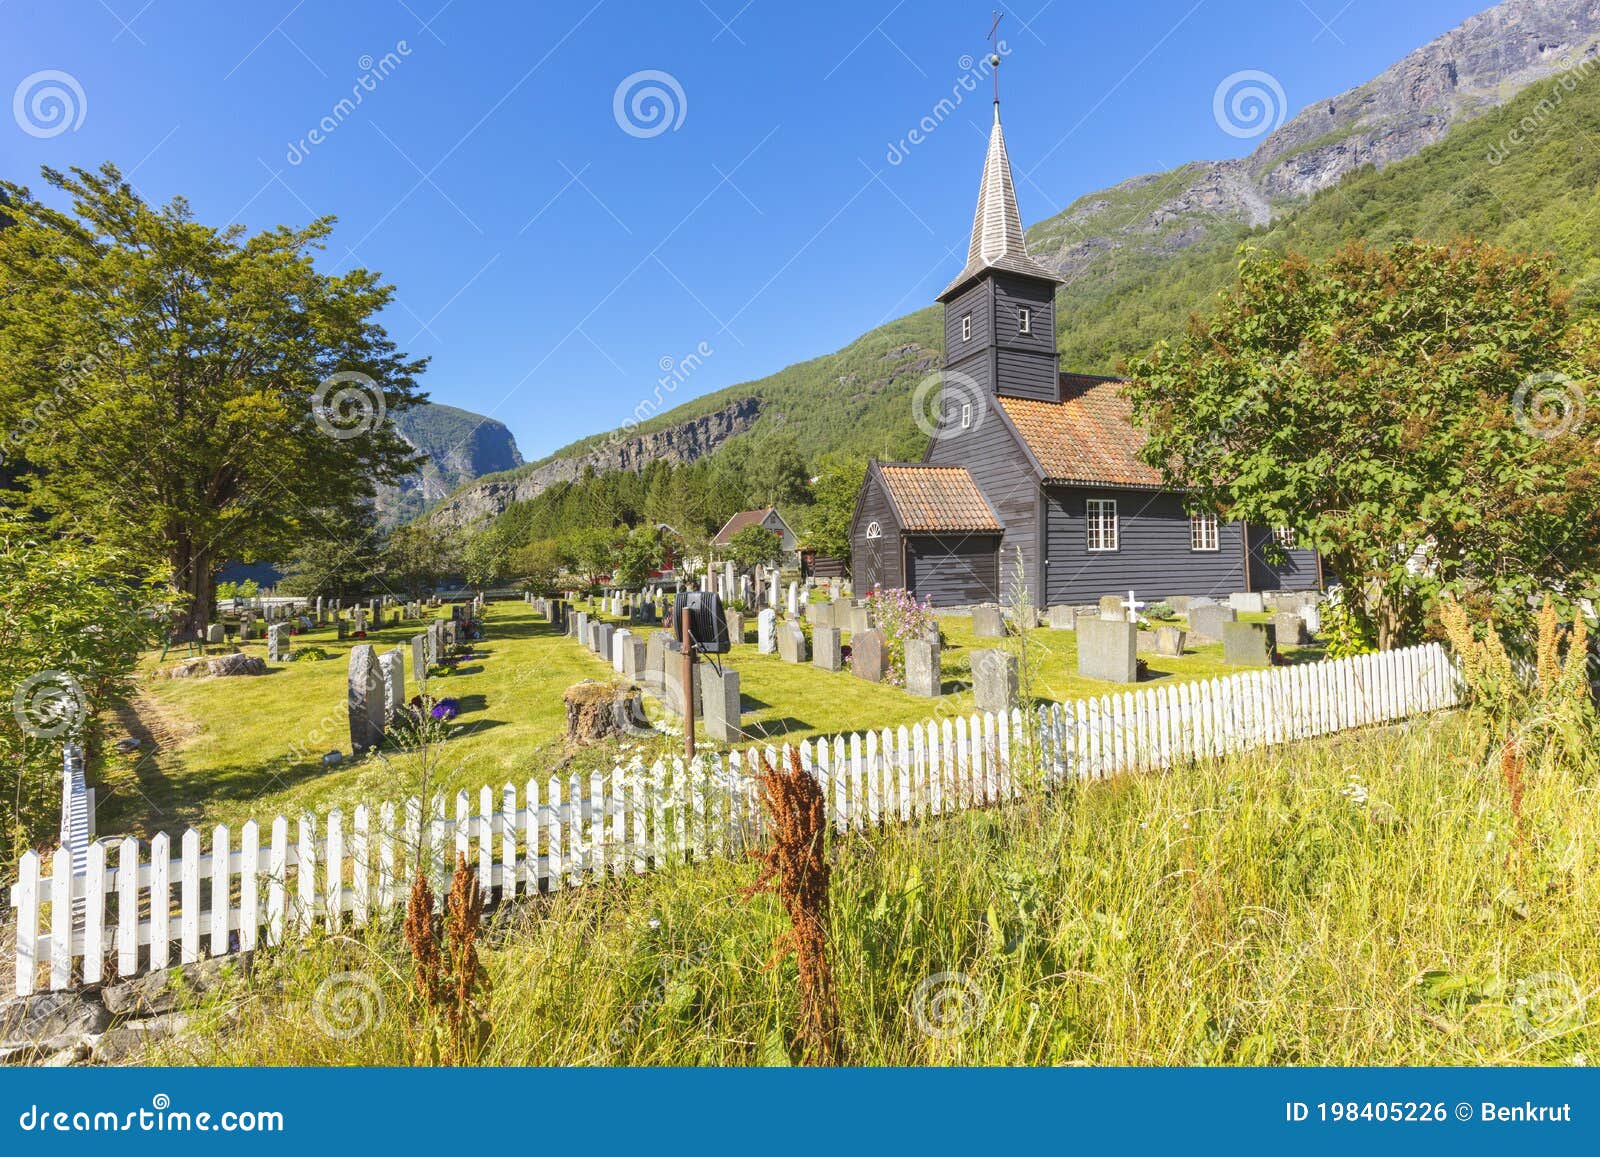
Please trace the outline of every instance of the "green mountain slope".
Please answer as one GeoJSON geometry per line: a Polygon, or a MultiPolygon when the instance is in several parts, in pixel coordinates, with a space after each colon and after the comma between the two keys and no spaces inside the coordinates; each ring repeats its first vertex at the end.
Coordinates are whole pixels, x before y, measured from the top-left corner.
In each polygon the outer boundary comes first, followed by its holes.
{"type": "Polygon", "coordinates": [[[394,526],[431,508],[455,490],[488,474],[512,470],[522,465],[522,459],[510,430],[498,421],[453,406],[428,402],[392,416],[395,427],[415,448],[429,456],[421,468],[397,487],[380,487],[376,502],[381,523],[394,526]]]}

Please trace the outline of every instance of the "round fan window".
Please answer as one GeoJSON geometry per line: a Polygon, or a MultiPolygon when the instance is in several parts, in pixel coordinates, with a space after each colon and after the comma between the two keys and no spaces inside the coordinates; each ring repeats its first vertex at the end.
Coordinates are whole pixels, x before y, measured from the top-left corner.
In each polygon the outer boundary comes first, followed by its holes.
{"type": "Polygon", "coordinates": [[[873,521],[868,524],[865,535],[868,540],[881,538],[881,524],[877,521],[873,521]]]}

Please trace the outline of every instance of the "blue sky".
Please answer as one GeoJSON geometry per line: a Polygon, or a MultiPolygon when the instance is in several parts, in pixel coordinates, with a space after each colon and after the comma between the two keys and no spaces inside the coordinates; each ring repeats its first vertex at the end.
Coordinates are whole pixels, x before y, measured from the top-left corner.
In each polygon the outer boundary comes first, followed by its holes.
{"type": "MultiPolygon", "coordinates": [[[[472,2],[468,0],[0,0],[0,95],[13,94],[13,117],[0,120],[0,175],[35,185],[39,167],[117,163],[151,201],[186,195],[203,221],[263,227],[332,213],[340,219],[325,264],[376,268],[398,289],[384,322],[404,350],[433,358],[424,383],[434,399],[492,415],[509,425],[528,459],[622,422],[654,388],[662,366],[702,347],[712,351],[676,395],[687,399],[838,348],[877,324],[926,305],[962,263],[991,109],[982,87],[916,145],[899,145],[985,54],[992,3],[742,0],[472,2]],[[73,108],[63,122],[27,98],[53,85],[73,108]],[[673,106],[665,121],[652,118],[651,88],[673,106]]],[[[1247,69],[1269,73],[1282,89],[1287,114],[1358,83],[1486,5],[1479,0],[1125,0],[1025,0],[1001,21],[1003,113],[1024,221],[1046,218],[1085,192],[1192,159],[1243,155],[1258,142],[1220,128],[1212,102],[1222,78],[1247,69]]]]}

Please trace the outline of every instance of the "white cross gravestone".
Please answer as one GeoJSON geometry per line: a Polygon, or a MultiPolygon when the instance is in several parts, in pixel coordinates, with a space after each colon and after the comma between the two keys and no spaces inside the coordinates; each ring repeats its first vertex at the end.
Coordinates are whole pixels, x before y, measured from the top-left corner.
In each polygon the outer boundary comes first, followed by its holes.
{"type": "Polygon", "coordinates": [[[1144,608],[1146,604],[1137,600],[1134,591],[1129,590],[1127,599],[1121,604],[1128,610],[1128,621],[1134,623],[1139,621],[1138,612],[1144,608]]]}

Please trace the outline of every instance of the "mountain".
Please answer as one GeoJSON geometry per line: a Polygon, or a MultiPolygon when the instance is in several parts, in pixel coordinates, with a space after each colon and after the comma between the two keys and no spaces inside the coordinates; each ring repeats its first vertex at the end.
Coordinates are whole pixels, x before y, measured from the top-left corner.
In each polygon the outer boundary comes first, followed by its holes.
{"type": "MultiPolygon", "coordinates": [[[[1592,134],[1600,133],[1600,95],[1587,90],[1600,65],[1600,3],[1589,0],[1506,0],[1409,54],[1371,81],[1302,110],[1242,159],[1192,162],[1163,173],[1142,175],[1084,197],[1026,231],[1030,253],[1067,278],[1058,295],[1058,344],[1065,369],[1113,373],[1123,359],[1181,331],[1186,318],[1231,282],[1236,250],[1243,243],[1324,253],[1355,236],[1377,243],[1413,236],[1442,238],[1467,232],[1524,250],[1556,250],[1573,276],[1580,303],[1586,302],[1600,245],[1594,236],[1592,134]]],[[[925,440],[915,413],[934,399],[922,386],[942,362],[940,312],[932,306],[872,330],[838,351],[690,401],[640,425],[629,438],[681,431],[742,400],[755,399],[759,412],[747,433],[792,432],[810,457],[833,451],[890,458],[920,457],[925,440]]],[[[508,477],[469,487],[450,501],[474,522],[535,494],[556,477],[574,477],[615,434],[597,434],[508,477]]]]}
{"type": "Polygon", "coordinates": [[[409,520],[437,505],[456,490],[484,476],[515,469],[524,463],[510,430],[501,422],[451,406],[428,402],[395,414],[392,419],[399,433],[416,449],[429,457],[416,473],[396,486],[380,486],[376,504],[382,525],[391,526],[409,520]]]}

